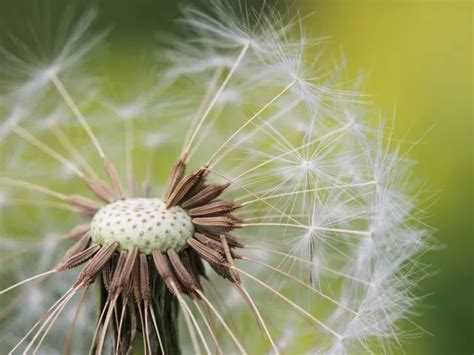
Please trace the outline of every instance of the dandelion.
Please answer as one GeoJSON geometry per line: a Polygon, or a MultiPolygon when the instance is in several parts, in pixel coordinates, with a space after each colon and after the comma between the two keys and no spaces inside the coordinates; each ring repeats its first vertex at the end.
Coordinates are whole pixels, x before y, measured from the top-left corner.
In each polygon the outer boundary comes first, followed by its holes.
{"type": "Polygon", "coordinates": [[[416,259],[429,248],[429,228],[420,222],[419,193],[414,194],[408,173],[411,165],[388,131],[374,123],[365,95],[349,89],[352,84],[341,79],[341,67],[326,67],[319,53],[323,41],[304,38],[300,17],[287,19],[268,7],[253,10],[214,0],[206,11],[186,7],[181,24],[189,33],[184,38],[160,37],[158,65],[143,65],[142,58],[125,83],[104,84],[94,71],[101,66],[88,60],[94,54],[107,57],[97,45],[106,39],[104,33],[94,36],[91,30],[95,13],[91,10],[76,20],[65,20],[49,55],[42,56],[21,39],[14,37],[13,48],[1,50],[6,79],[1,103],[2,171],[0,175],[0,202],[3,212],[1,268],[2,280],[0,321],[4,330],[1,340],[10,353],[56,353],[63,347],[63,353],[165,354],[188,353],[320,353],[389,352],[415,333],[402,324],[412,316],[417,282],[427,271],[416,259]],[[95,302],[94,291],[99,293],[98,311],[95,302]]]}

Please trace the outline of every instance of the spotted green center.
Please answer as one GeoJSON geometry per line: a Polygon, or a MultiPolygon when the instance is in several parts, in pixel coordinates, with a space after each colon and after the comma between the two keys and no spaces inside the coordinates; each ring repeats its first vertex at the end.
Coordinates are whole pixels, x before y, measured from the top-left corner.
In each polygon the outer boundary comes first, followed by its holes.
{"type": "Polygon", "coordinates": [[[119,249],[129,250],[136,245],[141,253],[149,254],[155,250],[165,252],[170,249],[177,251],[183,250],[187,244],[187,240],[193,235],[194,227],[188,214],[178,206],[167,209],[165,204],[160,198],[130,198],[111,203],[101,208],[94,216],[91,223],[91,238],[96,244],[105,245],[115,242],[119,242],[119,249]]]}

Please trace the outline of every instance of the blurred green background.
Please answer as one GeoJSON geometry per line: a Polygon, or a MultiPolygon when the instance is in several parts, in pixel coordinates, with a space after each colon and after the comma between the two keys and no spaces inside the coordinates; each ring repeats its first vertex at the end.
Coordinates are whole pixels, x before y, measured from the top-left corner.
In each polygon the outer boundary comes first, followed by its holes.
{"type": "MultiPolygon", "coordinates": [[[[419,161],[414,175],[427,181],[428,190],[439,199],[429,208],[427,222],[437,229],[436,237],[443,248],[426,256],[423,260],[436,266],[437,273],[422,284],[420,294],[433,294],[424,299],[420,309],[423,315],[416,320],[419,325],[432,333],[410,341],[405,347],[407,354],[472,354],[474,350],[474,309],[473,156],[473,3],[469,1],[411,1],[303,0],[289,3],[278,2],[285,11],[289,5],[291,11],[299,9],[301,14],[314,13],[304,21],[306,30],[317,36],[330,36],[329,47],[337,49],[342,48],[346,58],[350,76],[365,73],[364,91],[373,95],[372,100],[389,119],[396,109],[395,136],[407,141],[415,141],[431,130],[410,155],[419,161]]],[[[121,59],[134,55],[134,49],[152,39],[156,30],[180,31],[174,20],[178,14],[178,4],[173,0],[102,0],[94,4],[99,7],[100,23],[113,25],[112,35],[121,59]]],[[[22,24],[35,10],[30,0],[0,0],[0,25],[3,32],[22,24]]],[[[79,8],[88,6],[91,2],[76,1],[79,8]]],[[[51,1],[51,11],[62,1],[51,1]]]]}

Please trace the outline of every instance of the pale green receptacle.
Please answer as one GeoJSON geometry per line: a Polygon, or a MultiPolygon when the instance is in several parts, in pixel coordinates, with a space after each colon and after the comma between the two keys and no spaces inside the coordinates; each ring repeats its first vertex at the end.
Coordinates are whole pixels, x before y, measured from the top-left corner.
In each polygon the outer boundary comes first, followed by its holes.
{"type": "Polygon", "coordinates": [[[109,204],[100,209],[93,218],[91,224],[91,235],[93,242],[102,245],[118,242],[121,250],[129,250],[134,246],[138,247],[139,251],[146,254],[151,254],[155,249],[164,252],[170,249],[177,251],[183,250],[187,244],[187,240],[193,235],[194,229],[191,218],[183,209],[178,206],[167,209],[165,204],[160,198],[129,198],[109,204]]]}

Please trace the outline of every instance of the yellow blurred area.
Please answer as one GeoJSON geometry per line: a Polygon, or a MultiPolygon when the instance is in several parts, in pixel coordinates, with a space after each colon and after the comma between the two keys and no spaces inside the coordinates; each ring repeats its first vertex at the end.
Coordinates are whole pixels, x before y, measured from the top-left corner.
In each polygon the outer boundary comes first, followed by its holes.
{"type": "Polygon", "coordinates": [[[474,350],[473,309],[474,292],[473,261],[474,256],[473,229],[473,64],[473,2],[457,1],[355,1],[304,1],[304,8],[316,12],[305,22],[316,35],[330,35],[332,45],[341,46],[347,60],[349,72],[354,76],[361,70],[366,72],[364,91],[373,94],[373,100],[390,123],[394,109],[396,113],[395,136],[403,140],[402,146],[405,150],[410,148],[410,142],[422,140],[409,155],[419,161],[414,175],[427,180],[427,189],[439,198],[433,206],[428,206],[428,223],[437,229],[436,237],[444,247],[422,259],[438,268],[438,273],[423,283],[420,294],[434,293],[422,300],[421,316],[415,322],[433,334],[407,341],[406,354],[469,354],[474,350]]]}

